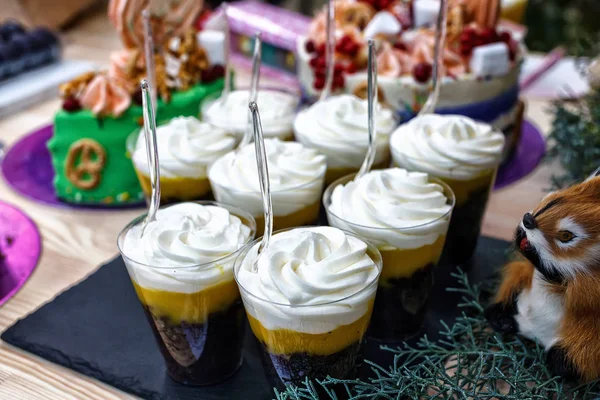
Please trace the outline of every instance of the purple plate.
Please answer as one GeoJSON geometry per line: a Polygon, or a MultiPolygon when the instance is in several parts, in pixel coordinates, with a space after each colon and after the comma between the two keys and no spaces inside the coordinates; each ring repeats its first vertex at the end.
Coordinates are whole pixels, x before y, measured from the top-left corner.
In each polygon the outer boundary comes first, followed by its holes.
{"type": "Polygon", "coordinates": [[[41,238],[36,224],[25,214],[15,207],[0,201],[0,306],[16,293],[25,283],[37,265],[41,252],[41,238]]]}
{"type": "Polygon", "coordinates": [[[498,172],[494,189],[500,189],[518,181],[531,173],[542,160],[544,156],[546,148],[546,142],[544,137],[538,128],[528,121],[523,121],[522,130],[520,141],[514,153],[508,161],[501,166],[498,172]]]}
{"type": "Polygon", "coordinates": [[[32,200],[49,205],[58,207],[104,209],[116,209],[140,207],[146,206],[144,202],[122,205],[78,205],[66,203],[59,200],[56,195],[53,186],[54,172],[51,161],[51,157],[46,145],[53,133],[53,126],[49,125],[41,128],[23,137],[8,150],[2,162],[1,169],[8,184],[18,193],[32,200]]]}

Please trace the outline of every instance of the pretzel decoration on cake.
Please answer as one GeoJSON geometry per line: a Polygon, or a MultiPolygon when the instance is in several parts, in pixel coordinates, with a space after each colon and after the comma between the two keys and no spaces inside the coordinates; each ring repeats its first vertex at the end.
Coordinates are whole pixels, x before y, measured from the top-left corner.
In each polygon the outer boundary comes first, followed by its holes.
{"type": "MultiPolygon", "coordinates": [[[[368,81],[364,80],[355,87],[352,92],[356,97],[363,99],[367,99],[368,87],[368,81]]],[[[387,100],[386,102],[385,96],[382,89],[380,85],[377,85],[377,94],[378,102],[383,105],[387,105],[387,100]]]]}
{"type": "Polygon", "coordinates": [[[85,138],[87,139],[81,139],[75,142],[70,146],[65,163],[65,173],[68,180],[76,187],[83,190],[90,190],[96,187],[101,182],[101,173],[104,168],[106,161],[106,153],[103,147],[99,143],[94,140],[85,138]]]}

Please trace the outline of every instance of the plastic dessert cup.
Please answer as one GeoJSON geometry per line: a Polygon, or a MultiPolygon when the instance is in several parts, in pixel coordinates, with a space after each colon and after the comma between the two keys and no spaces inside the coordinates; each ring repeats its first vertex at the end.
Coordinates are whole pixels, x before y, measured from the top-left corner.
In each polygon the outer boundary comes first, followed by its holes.
{"type": "MultiPolygon", "coordinates": [[[[282,88],[270,87],[259,87],[258,102],[261,106],[261,121],[265,139],[276,137],[284,141],[294,140],[293,122],[301,100],[299,94],[282,88]]],[[[243,87],[231,92],[229,96],[237,96],[241,98],[234,99],[236,104],[231,107],[229,111],[222,110],[215,112],[211,108],[215,107],[221,99],[221,94],[214,94],[206,97],[201,104],[200,111],[202,119],[220,128],[241,140],[248,126],[247,113],[248,98],[250,88],[243,87]]]]}
{"type": "Polygon", "coordinates": [[[393,342],[407,339],[417,334],[423,325],[433,284],[434,269],[441,257],[447,237],[448,228],[455,202],[454,194],[448,185],[435,178],[428,180],[442,186],[450,209],[446,214],[428,223],[402,228],[385,228],[364,226],[347,221],[331,212],[330,207],[332,193],[337,186],[347,183],[354,179],[355,173],[334,181],[325,191],[323,198],[329,225],[348,231],[354,232],[375,245],[381,254],[383,262],[383,266],[368,337],[387,342],[393,342]],[[399,248],[388,243],[383,239],[388,231],[405,235],[421,235],[435,229],[439,234],[433,243],[414,248],[399,248]]]}
{"type": "MultiPolygon", "coordinates": [[[[174,268],[168,265],[148,265],[129,258],[123,243],[126,235],[133,227],[143,222],[146,215],[142,215],[127,225],[119,235],[118,242],[120,251],[137,294],[166,364],[168,373],[175,381],[189,385],[210,385],[226,380],[238,370],[243,360],[242,354],[245,328],[244,311],[239,291],[233,277],[233,263],[242,250],[244,246],[230,254],[207,263],[185,267],[174,268]],[[208,286],[198,278],[197,271],[215,268],[226,276],[218,279],[218,283],[208,286]],[[168,289],[151,287],[144,284],[149,281],[150,274],[158,274],[166,278],[168,289]],[[184,280],[185,285],[179,283],[184,280]]],[[[242,223],[250,228],[249,243],[256,232],[254,219],[247,213],[234,207],[214,202],[205,201],[198,204],[220,206],[241,219],[242,223]]]]}
{"type": "Polygon", "coordinates": [[[501,158],[499,158],[496,166],[481,171],[475,176],[463,180],[464,173],[469,166],[457,167],[447,171],[442,175],[433,170],[423,170],[421,160],[404,155],[398,156],[394,155],[394,165],[412,171],[422,171],[445,182],[453,191],[456,199],[456,203],[452,214],[446,247],[445,259],[452,264],[463,264],[468,262],[474,254],[480,233],[483,219],[491,191],[493,187],[501,158]]]}
{"type": "MultiPolygon", "coordinates": [[[[236,260],[234,268],[234,272],[242,297],[251,329],[259,344],[262,362],[269,382],[277,390],[284,390],[286,385],[300,385],[306,380],[323,379],[329,376],[341,379],[352,379],[356,377],[363,360],[363,348],[377,290],[379,274],[381,270],[381,255],[375,247],[367,243],[367,253],[378,269],[377,276],[360,290],[339,300],[307,305],[293,305],[273,302],[255,295],[245,288],[239,278],[239,271],[250,250],[260,241],[257,240],[245,247],[236,260]],[[316,327],[324,323],[329,324],[332,317],[335,318],[338,312],[348,312],[348,303],[353,303],[356,310],[364,310],[361,316],[349,324],[340,326],[322,333],[306,333],[291,329],[268,329],[269,321],[293,318],[295,326],[316,327]]],[[[346,235],[356,238],[353,234],[344,231],[346,235]]],[[[281,230],[277,234],[290,230],[281,230]]]]}

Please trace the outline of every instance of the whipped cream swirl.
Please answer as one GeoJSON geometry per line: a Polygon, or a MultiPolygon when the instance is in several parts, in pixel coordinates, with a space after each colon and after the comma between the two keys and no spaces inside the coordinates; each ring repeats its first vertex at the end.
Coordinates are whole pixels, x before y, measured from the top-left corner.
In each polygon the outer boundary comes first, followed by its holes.
{"type": "Polygon", "coordinates": [[[187,202],[161,209],[157,212],[156,220],[148,225],[143,237],[141,236],[142,222],[132,227],[119,242],[122,253],[126,256],[129,266],[135,270],[132,276],[142,287],[178,292],[191,293],[213,285],[233,279],[233,259],[221,260],[227,256],[234,253],[252,239],[254,231],[224,207],[187,202]]]}
{"type": "Polygon", "coordinates": [[[393,160],[398,165],[407,169],[423,171],[438,177],[461,180],[469,180],[497,167],[501,161],[505,139],[503,134],[487,124],[477,122],[467,117],[455,115],[437,115],[432,114],[418,117],[399,127],[393,134],[390,142],[393,160]]]}
{"type": "MultiPolygon", "coordinates": [[[[260,106],[261,123],[265,137],[278,137],[282,139],[292,138],[293,132],[293,122],[299,102],[299,98],[293,94],[282,91],[262,89],[258,92],[257,102],[260,106]]],[[[250,92],[246,90],[236,90],[229,94],[224,103],[218,98],[205,104],[202,108],[202,114],[204,119],[234,135],[241,139],[248,125],[248,107],[250,92]]]]}
{"type": "MultiPolygon", "coordinates": [[[[315,148],[327,157],[328,168],[359,168],[366,154],[368,147],[368,132],[367,101],[352,95],[345,94],[337,96],[333,96],[324,101],[320,101],[298,114],[294,123],[294,130],[297,140],[309,147],[315,148]]],[[[391,110],[379,106],[375,113],[375,124],[377,132],[377,150],[375,160],[376,165],[386,161],[389,155],[389,136],[397,125],[391,110]]]]}
{"type": "MultiPolygon", "coordinates": [[[[302,144],[295,142],[285,142],[275,138],[265,140],[265,147],[267,155],[273,204],[273,211],[275,216],[285,216],[319,202],[322,191],[326,169],[325,157],[313,149],[306,148],[302,144]]],[[[254,142],[235,152],[231,152],[216,161],[209,170],[209,179],[215,195],[218,201],[229,204],[234,204],[256,216],[263,216],[263,205],[260,190],[254,142]]]]}
{"type": "Polygon", "coordinates": [[[336,186],[331,195],[330,204],[326,204],[330,224],[344,230],[351,231],[369,240],[380,248],[390,247],[400,249],[412,249],[435,243],[440,236],[446,234],[448,228],[452,206],[444,193],[444,188],[439,184],[430,182],[427,174],[419,172],[409,172],[403,169],[394,168],[390,169],[372,171],[357,180],[336,186]]]}
{"type": "MultiPolygon", "coordinates": [[[[207,177],[207,167],[219,157],[234,149],[238,140],[224,131],[205,122],[201,122],[193,117],[178,117],[168,123],[157,128],[157,141],[161,177],[172,178],[180,177],[203,178],[207,177]]],[[[145,175],[149,176],[145,139],[144,133],[140,131],[132,157],[136,169],[145,175]]]]}
{"type": "Polygon", "coordinates": [[[236,268],[236,278],[242,290],[242,294],[247,312],[260,321],[263,326],[269,330],[286,329],[312,334],[328,332],[341,326],[350,324],[365,315],[374,296],[381,265],[376,264],[367,253],[367,245],[361,240],[334,227],[313,227],[309,228],[298,228],[273,235],[268,248],[262,253],[258,261],[256,271],[253,270],[259,244],[254,245],[236,268]]]}

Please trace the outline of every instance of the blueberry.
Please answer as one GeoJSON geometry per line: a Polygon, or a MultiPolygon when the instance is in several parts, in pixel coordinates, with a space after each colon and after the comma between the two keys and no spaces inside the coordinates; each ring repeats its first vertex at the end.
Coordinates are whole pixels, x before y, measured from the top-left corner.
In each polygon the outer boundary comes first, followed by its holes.
{"type": "Polygon", "coordinates": [[[38,42],[45,46],[50,47],[53,45],[57,45],[59,42],[58,38],[53,32],[46,28],[35,28],[28,34],[38,42]]]}
{"type": "Polygon", "coordinates": [[[5,41],[9,41],[14,35],[19,34],[23,34],[25,31],[22,25],[18,22],[14,20],[9,20],[4,22],[4,23],[0,25],[0,37],[5,41]]]}
{"type": "Polygon", "coordinates": [[[60,57],[60,45],[58,37],[51,31],[45,28],[37,28],[28,33],[28,35],[31,39],[33,47],[40,56],[42,60],[41,63],[51,61],[60,57]]]}

